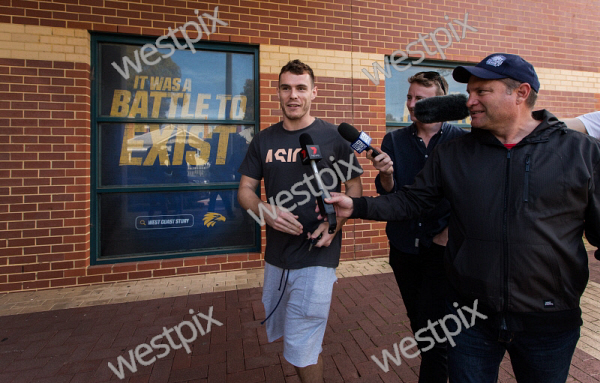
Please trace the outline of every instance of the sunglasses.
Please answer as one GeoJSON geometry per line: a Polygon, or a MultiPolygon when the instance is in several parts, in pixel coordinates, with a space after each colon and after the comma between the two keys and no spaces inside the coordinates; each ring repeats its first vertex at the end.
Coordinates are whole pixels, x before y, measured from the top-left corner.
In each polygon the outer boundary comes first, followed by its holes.
{"type": "Polygon", "coordinates": [[[428,80],[435,81],[439,84],[444,94],[447,94],[447,90],[445,86],[441,76],[438,72],[432,71],[426,71],[428,72],[423,72],[417,73],[417,75],[421,75],[428,80]]]}

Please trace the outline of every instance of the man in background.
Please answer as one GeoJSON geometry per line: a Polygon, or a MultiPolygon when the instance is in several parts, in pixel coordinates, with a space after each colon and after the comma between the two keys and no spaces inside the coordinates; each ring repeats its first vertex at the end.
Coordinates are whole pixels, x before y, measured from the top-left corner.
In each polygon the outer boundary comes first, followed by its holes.
{"type": "MultiPolygon", "coordinates": [[[[444,198],[433,208],[410,220],[392,221],[387,223],[386,230],[390,245],[389,262],[399,287],[413,333],[427,327],[427,321],[435,322],[444,316],[447,281],[443,260],[447,238],[450,203],[444,198]]],[[[445,122],[425,124],[417,120],[414,113],[415,102],[430,97],[447,95],[448,83],[438,72],[431,71],[417,73],[408,79],[410,84],[407,95],[406,105],[413,123],[405,128],[395,130],[385,135],[381,145],[382,153],[373,158],[371,149],[366,156],[379,171],[375,181],[377,191],[381,196],[393,193],[414,182],[415,177],[421,170],[436,146],[466,133],[463,129],[445,122]]],[[[421,358],[419,383],[445,383],[448,379],[446,342],[436,343],[432,348],[428,342],[420,342],[421,358]]]]}

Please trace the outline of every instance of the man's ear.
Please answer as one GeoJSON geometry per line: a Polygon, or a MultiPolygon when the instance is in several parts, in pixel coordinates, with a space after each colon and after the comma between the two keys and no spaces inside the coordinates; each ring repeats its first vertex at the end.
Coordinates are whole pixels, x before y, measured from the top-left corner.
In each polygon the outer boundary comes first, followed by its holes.
{"type": "Polygon", "coordinates": [[[318,86],[314,85],[311,91],[311,101],[315,99],[317,96],[317,87],[318,86]]]}
{"type": "Polygon", "coordinates": [[[517,100],[517,104],[519,104],[525,102],[529,96],[532,90],[530,84],[526,83],[521,83],[516,89],[517,100]]]}

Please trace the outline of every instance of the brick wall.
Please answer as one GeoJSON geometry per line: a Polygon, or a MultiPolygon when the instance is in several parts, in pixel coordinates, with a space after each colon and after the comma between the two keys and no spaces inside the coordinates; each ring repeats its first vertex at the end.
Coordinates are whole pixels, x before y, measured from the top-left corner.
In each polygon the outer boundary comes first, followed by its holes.
{"type": "MultiPolygon", "coordinates": [[[[89,31],[159,36],[195,18],[194,9],[210,13],[218,6],[218,17],[230,24],[209,36],[208,41],[260,44],[260,106],[261,130],[279,120],[281,115],[275,89],[279,69],[290,59],[299,58],[312,66],[316,73],[319,92],[312,114],[337,124],[346,121],[369,133],[378,145],[385,134],[385,80],[373,85],[360,70],[373,71],[372,62],[383,64],[384,56],[447,24],[445,16],[462,21],[468,11],[468,24],[478,29],[445,50],[446,60],[476,62],[493,51],[521,54],[536,66],[542,85],[538,106],[548,108],[558,116],[569,117],[600,108],[600,72],[597,50],[600,40],[600,3],[585,1],[545,1],[508,3],[503,1],[408,2],[392,1],[312,1],[290,0],[287,4],[264,1],[223,0],[206,2],[163,0],[118,1],[98,0],[68,0],[46,1],[0,0],[0,205],[0,291],[14,291],[218,271],[263,266],[262,253],[235,254],[90,267],[90,62],[89,31]]],[[[348,223],[343,240],[342,259],[387,255],[387,241],[383,223],[355,220],[348,223]]],[[[375,195],[373,169],[363,157],[365,195],[375,195]]],[[[439,53],[427,59],[442,59],[439,53]]]]}
{"type": "Polygon", "coordinates": [[[89,215],[90,133],[89,106],[90,94],[89,65],[74,62],[12,59],[0,59],[0,100],[2,134],[0,148],[2,187],[0,187],[2,238],[0,278],[4,290],[43,288],[75,284],[89,262],[89,215]]]}

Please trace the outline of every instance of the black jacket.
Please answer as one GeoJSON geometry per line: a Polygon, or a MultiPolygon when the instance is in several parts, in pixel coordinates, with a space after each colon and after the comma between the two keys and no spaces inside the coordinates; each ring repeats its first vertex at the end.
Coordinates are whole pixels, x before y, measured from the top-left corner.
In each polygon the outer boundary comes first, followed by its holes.
{"type": "Polygon", "coordinates": [[[509,151],[488,131],[474,128],[471,133],[438,146],[413,184],[397,193],[375,198],[354,199],[354,217],[381,220],[396,220],[417,215],[421,210],[433,207],[443,196],[451,202],[451,212],[446,259],[448,277],[457,299],[471,307],[476,298],[482,311],[492,315],[487,324],[514,331],[561,331],[581,325],[579,301],[589,278],[588,260],[582,239],[583,231],[593,246],[600,245],[600,141],[569,129],[548,112],[541,110],[533,113],[534,118],[542,121],[536,129],[509,151]]]}

